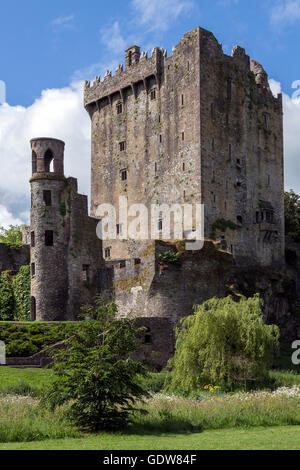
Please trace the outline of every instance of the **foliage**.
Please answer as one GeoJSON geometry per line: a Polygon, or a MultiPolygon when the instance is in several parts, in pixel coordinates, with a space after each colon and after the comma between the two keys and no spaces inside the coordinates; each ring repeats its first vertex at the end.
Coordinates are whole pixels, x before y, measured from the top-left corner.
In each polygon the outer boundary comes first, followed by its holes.
{"type": "Polygon", "coordinates": [[[80,316],[86,320],[100,320],[105,317],[111,319],[115,317],[117,313],[117,305],[113,301],[110,294],[105,291],[97,296],[96,296],[95,300],[93,304],[88,304],[81,307],[82,312],[80,316]]]}
{"type": "Polygon", "coordinates": [[[43,349],[49,346],[65,339],[73,335],[76,330],[80,328],[80,322],[71,322],[65,323],[62,322],[58,323],[47,323],[43,324],[35,323],[30,323],[26,325],[21,325],[9,323],[0,323],[0,339],[6,343],[6,352],[8,357],[25,357],[30,356],[43,349]]]}
{"type": "Polygon", "coordinates": [[[73,337],[68,339],[64,349],[53,351],[54,362],[53,369],[56,379],[45,396],[45,401],[53,408],[65,404],[69,405],[68,414],[72,422],[85,430],[96,431],[102,429],[117,430],[127,425],[131,420],[134,409],[134,400],[147,394],[139,383],[138,376],[146,374],[146,370],[142,363],[133,361],[128,357],[136,350],[136,339],[139,331],[136,327],[133,320],[127,319],[117,320],[111,312],[111,305],[98,321],[89,321],[83,324],[73,337]]]}
{"type": "Polygon", "coordinates": [[[30,320],[30,282],[31,284],[30,275],[30,265],[20,267],[19,272],[14,279],[13,283],[13,287],[15,303],[14,316],[14,320],[25,321],[30,320]]]}
{"type": "Polygon", "coordinates": [[[178,252],[166,251],[165,252],[159,255],[159,260],[167,264],[178,264],[180,261],[180,256],[178,252]]]}
{"type": "Polygon", "coordinates": [[[300,196],[296,194],[293,190],[288,191],[290,192],[285,192],[284,198],[285,210],[285,225],[286,235],[292,237],[296,242],[300,242],[300,196]]]}
{"type": "Polygon", "coordinates": [[[0,227],[0,243],[4,243],[9,246],[13,248],[15,247],[15,248],[19,247],[23,244],[22,241],[22,226],[18,225],[10,225],[8,229],[3,228],[5,227],[0,227]]]}
{"type": "Polygon", "coordinates": [[[14,297],[11,277],[8,271],[3,271],[0,276],[0,320],[5,321],[13,319],[14,303],[14,297]]]}
{"type": "Polygon", "coordinates": [[[213,298],[201,305],[195,306],[193,315],[182,320],[182,329],[177,331],[176,351],[173,359],[170,364],[171,372],[167,378],[169,382],[168,388],[173,391],[178,390],[188,393],[198,390],[208,383],[214,384],[226,389],[244,386],[245,390],[249,383],[258,384],[264,383],[269,379],[268,371],[271,365],[274,352],[278,349],[279,339],[279,331],[277,326],[264,324],[261,308],[261,300],[257,294],[252,298],[242,297],[239,302],[235,302],[231,296],[220,299],[213,298]]]}

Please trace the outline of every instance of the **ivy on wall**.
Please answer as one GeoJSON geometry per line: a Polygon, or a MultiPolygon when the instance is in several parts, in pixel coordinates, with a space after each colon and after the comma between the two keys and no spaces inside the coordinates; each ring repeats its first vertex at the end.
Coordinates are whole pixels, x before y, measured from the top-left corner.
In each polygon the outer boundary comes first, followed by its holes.
{"type": "Polygon", "coordinates": [[[30,265],[26,266],[22,266],[17,274],[14,278],[9,271],[2,272],[0,275],[0,321],[26,321],[30,320],[30,265]]]}
{"type": "Polygon", "coordinates": [[[26,321],[30,320],[30,265],[22,266],[13,281],[14,305],[14,320],[22,321],[26,321]]]}

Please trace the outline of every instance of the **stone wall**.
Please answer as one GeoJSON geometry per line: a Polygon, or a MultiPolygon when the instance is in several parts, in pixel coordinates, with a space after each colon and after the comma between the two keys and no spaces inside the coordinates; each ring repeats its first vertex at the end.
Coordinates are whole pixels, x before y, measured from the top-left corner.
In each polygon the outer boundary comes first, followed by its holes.
{"type": "Polygon", "coordinates": [[[10,271],[14,271],[18,272],[21,266],[28,265],[30,261],[30,250],[29,246],[25,245],[15,248],[10,247],[3,243],[0,243],[0,272],[8,270],[10,271]]]}

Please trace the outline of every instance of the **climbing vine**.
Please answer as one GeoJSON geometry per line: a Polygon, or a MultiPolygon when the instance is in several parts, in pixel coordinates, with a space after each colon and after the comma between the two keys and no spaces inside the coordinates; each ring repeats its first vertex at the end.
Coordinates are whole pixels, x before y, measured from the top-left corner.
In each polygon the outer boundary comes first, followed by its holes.
{"type": "Polygon", "coordinates": [[[30,320],[30,265],[26,266],[22,266],[14,279],[13,284],[13,290],[15,303],[14,314],[14,320],[22,321],[26,321],[30,320]]]}

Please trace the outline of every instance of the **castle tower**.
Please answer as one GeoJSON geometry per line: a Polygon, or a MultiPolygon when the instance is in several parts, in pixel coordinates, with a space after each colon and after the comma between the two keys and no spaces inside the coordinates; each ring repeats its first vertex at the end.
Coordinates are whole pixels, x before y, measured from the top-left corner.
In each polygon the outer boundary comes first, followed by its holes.
{"type": "Polygon", "coordinates": [[[64,142],[56,139],[46,138],[31,139],[32,159],[31,198],[31,320],[49,321],[66,319],[68,292],[68,280],[67,257],[65,234],[65,229],[62,222],[62,202],[61,197],[66,185],[66,179],[64,175],[64,142]]]}

